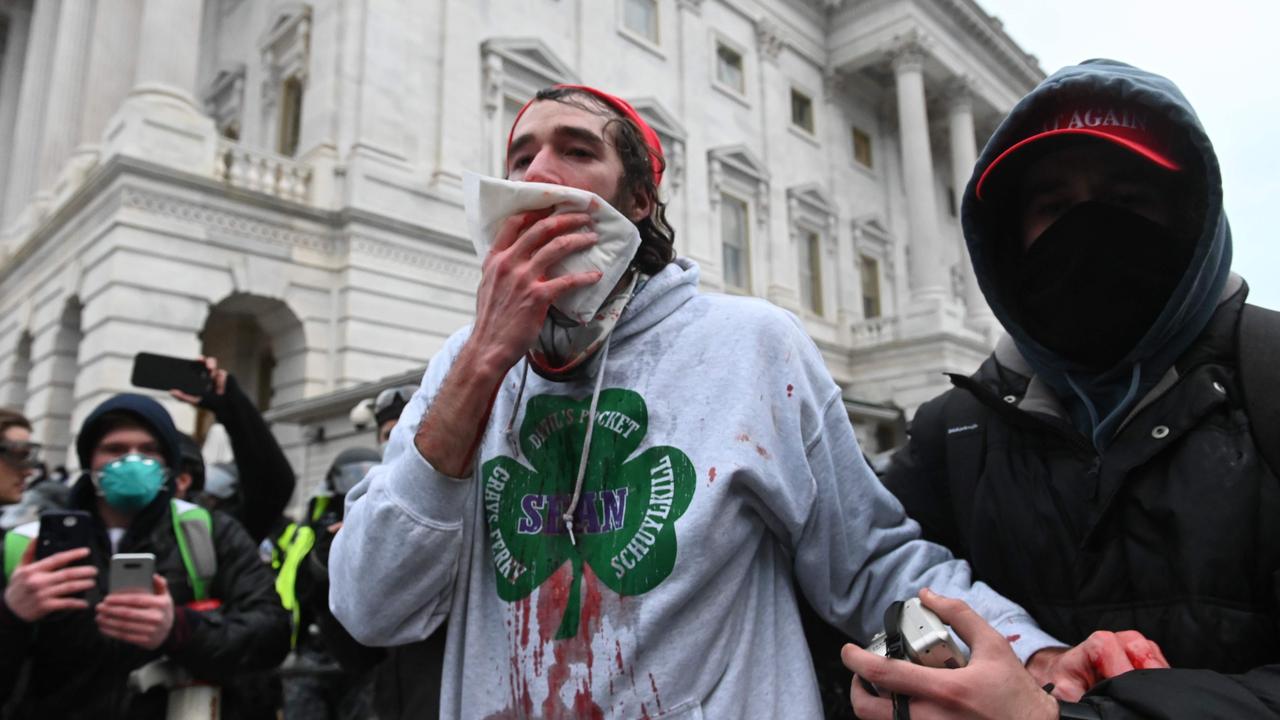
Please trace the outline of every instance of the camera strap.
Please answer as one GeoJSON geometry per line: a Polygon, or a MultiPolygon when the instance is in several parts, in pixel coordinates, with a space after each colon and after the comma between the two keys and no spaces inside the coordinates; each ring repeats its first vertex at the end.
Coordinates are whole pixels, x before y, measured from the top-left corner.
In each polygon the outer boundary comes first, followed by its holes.
{"type": "MultiPolygon", "coordinates": [[[[907,655],[901,628],[901,623],[904,603],[896,600],[887,607],[884,616],[884,621],[886,649],[886,657],[893,659],[911,661],[907,655]]],[[[910,700],[909,696],[896,693],[891,693],[894,720],[910,720],[909,704],[910,700]]]]}

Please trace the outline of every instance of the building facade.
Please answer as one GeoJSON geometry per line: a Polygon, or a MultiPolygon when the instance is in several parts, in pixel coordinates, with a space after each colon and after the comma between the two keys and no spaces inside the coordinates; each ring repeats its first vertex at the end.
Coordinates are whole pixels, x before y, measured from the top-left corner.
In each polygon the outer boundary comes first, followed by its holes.
{"type": "MultiPolygon", "coordinates": [[[[479,273],[460,207],[462,171],[501,172],[506,135],[517,110],[537,89],[558,82],[581,82],[609,89],[632,102],[663,139],[669,166],[663,188],[680,253],[699,263],[705,290],[760,295],[800,316],[845,392],[850,415],[869,453],[900,443],[904,419],[945,386],[944,371],[972,371],[993,345],[993,322],[973,279],[959,232],[956,207],[980,143],[1043,72],[972,0],[0,0],[0,403],[25,409],[55,463],[68,456],[74,430],[93,405],[128,388],[135,352],[219,356],[272,419],[302,476],[314,484],[338,449],[373,437],[352,428],[346,414],[359,397],[418,374],[449,334],[470,320],[479,273]]],[[[165,397],[181,428],[202,433],[207,419],[165,397]]]]}

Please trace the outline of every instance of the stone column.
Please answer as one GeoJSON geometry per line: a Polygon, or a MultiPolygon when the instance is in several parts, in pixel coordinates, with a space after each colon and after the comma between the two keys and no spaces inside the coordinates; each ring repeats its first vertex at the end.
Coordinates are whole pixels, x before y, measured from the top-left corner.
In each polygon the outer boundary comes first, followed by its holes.
{"type": "MultiPolygon", "coordinates": [[[[948,111],[955,208],[960,209],[966,186],[976,164],[976,146],[973,116],[972,81],[965,77],[958,77],[953,80],[948,90],[948,111]]],[[[964,299],[968,316],[972,318],[990,317],[991,313],[978,285],[973,266],[968,254],[967,245],[962,235],[960,239],[961,249],[960,257],[962,275],[964,282],[964,299]]]]}
{"type": "Polygon", "coordinates": [[[107,142],[103,149],[103,158],[118,154],[134,156],[196,174],[213,174],[216,134],[212,119],[203,114],[195,100],[204,0],[143,0],[137,39],[138,43],[132,90],[120,111],[113,117],[106,132],[107,142]]]}
{"type": "Polygon", "coordinates": [[[203,0],[144,0],[141,14],[137,63],[135,68],[133,96],[159,96],[196,108],[195,89],[197,80],[201,26],[203,15],[203,0]]]}
{"type": "Polygon", "coordinates": [[[137,52],[136,34],[141,15],[141,0],[112,0],[100,4],[99,11],[94,14],[80,117],[75,150],[57,184],[59,195],[74,189],[97,161],[103,134],[112,115],[120,110],[133,85],[137,52]]]}
{"type": "Polygon", "coordinates": [[[10,240],[20,240],[30,229],[33,219],[25,210],[36,188],[42,134],[45,126],[45,113],[57,19],[60,13],[61,0],[46,0],[34,4],[24,62],[10,157],[4,207],[6,247],[10,240]]]}
{"type": "MultiPolygon", "coordinates": [[[[0,168],[9,168],[14,155],[13,138],[19,107],[19,94],[24,68],[24,61],[31,25],[31,14],[23,6],[11,6],[8,12],[8,29],[6,35],[2,62],[3,72],[0,76],[0,168]]],[[[0,220],[3,219],[4,189],[8,180],[7,174],[0,172],[0,220]]],[[[5,224],[0,221],[0,228],[5,224]]]]}
{"type": "Polygon", "coordinates": [[[79,121],[82,110],[91,26],[93,21],[95,0],[68,0],[61,3],[54,46],[54,56],[56,60],[51,68],[46,113],[47,118],[40,148],[38,197],[41,202],[48,202],[53,196],[53,185],[79,139],[79,121]]]}
{"type": "Polygon", "coordinates": [[[891,53],[896,83],[899,129],[904,181],[910,229],[909,244],[909,271],[912,300],[922,300],[945,297],[948,293],[948,273],[941,260],[932,156],[930,143],[923,70],[925,49],[919,37],[911,36],[901,40],[891,53]]]}

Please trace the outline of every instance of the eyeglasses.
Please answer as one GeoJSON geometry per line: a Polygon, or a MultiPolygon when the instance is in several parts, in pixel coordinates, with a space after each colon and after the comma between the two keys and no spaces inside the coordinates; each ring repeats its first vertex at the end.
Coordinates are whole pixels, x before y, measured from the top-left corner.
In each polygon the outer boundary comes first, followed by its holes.
{"type": "Polygon", "coordinates": [[[33,468],[39,464],[39,455],[42,447],[39,443],[25,442],[0,441],[0,460],[19,468],[33,468]]]}

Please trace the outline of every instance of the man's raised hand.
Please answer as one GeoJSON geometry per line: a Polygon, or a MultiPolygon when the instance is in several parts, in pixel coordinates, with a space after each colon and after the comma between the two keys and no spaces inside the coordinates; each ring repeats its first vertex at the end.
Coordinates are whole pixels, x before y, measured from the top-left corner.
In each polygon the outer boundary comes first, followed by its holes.
{"type": "Polygon", "coordinates": [[[591,227],[591,219],[586,213],[569,213],[551,216],[550,209],[514,215],[505,221],[499,231],[493,247],[483,263],[481,281],[477,293],[477,311],[468,349],[474,352],[481,369],[498,375],[505,374],[535,342],[551,304],[566,292],[599,282],[602,273],[594,271],[547,278],[553,267],[574,253],[588,249],[597,242],[598,236],[591,227]]]}

